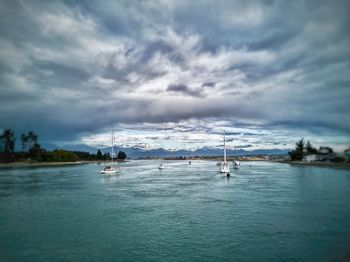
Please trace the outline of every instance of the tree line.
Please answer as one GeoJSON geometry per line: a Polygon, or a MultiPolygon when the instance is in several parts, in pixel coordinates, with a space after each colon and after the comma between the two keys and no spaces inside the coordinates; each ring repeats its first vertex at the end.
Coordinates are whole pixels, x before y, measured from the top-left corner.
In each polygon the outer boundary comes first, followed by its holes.
{"type": "MultiPolygon", "coordinates": [[[[0,162],[28,161],[49,162],[64,162],[87,161],[107,161],[111,159],[110,153],[106,152],[102,154],[101,150],[97,150],[96,154],[91,153],[87,152],[77,151],[71,151],[67,150],[57,149],[50,151],[44,150],[38,142],[38,135],[31,131],[21,134],[20,138],[22,150],[15,152],[15,143],[16,139],[14,133],[14,131],[10,129],[6,129],[0,136],[0,162]]],[[[123,151],[119,151],[116,158],[122,160],[126,159],[127,155],[123,151]]]]}
{"type": "Polygon", "coordinates": [[[303,138],[296,142],[296,144],[295,149],[287,153],[290,155],[292,161],[302,161],[305,156],[310,155],[318,154],[323,155],[330,154],[334,154],[334,152],[332,148],[328,147],[321,147],[317,150],[316,148],[311,145],[310,141],[306,141],[308,142],[306,144],[303,138]]]}

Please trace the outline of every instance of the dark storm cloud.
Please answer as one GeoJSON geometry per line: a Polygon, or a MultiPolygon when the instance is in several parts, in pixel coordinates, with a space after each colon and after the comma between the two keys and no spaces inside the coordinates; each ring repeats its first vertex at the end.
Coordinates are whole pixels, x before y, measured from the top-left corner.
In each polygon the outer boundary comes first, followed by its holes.
{"type": "Polygon", "coordinates": [[[190,88],[184,84],[171,84],[167,87],[167,91],[171,92],[180,93],[196,97],[202,97],[203,95],[201,91],[202,90],[196,90],[192,88],[190,88]]]}
{"type": "Polygon", "coordinates": [[[251,144],[247,144],[245,145],[240,145],[236,147],[242,149],[249,148],[255,147],[251,144]]]}
{"type": "Polygon", "coordinates": [[[0,6],[0,128],[14,128],[18,130],[37,130],[40,136],[48,140],[56,139],[61,141],[78,139],[82,134],[95,134],[113,125],[153,123],[151,130],[166,130],[160,123],[169,122],[175,123],[167,129],[182,132],[204,132],[221,133],[215,128],[196,123],[199,127],[194,128],[192,122],[178,123],[192,119],[211,119],[213,126],[220,126],[220,121],[238,128],[260,130],[265,132],[238,131],[227,135],[264,137],[276,128],[307,131],[318,136],[325,134],[339,134],[344,137],[349,137],[350,129],[348,100],[350,96],[349,82],[350,34],[349,2],[340,0],[336,1],[211,1],[191,2],[182,0],[176,1],[107,1],[102,4],[92,1],[57,1],[51,2],[39,1],[1,1],[0,6]]]}
{"type": "Polygon", "coordinates": [[[75,67],[71,65],[67,65],[53,61],[49,61],[33,60],[32,63],[32,67],[27,69],[23,70],[23,73],[28,75],[29,77],[33,77],[33,81],[44,81],[43,84],[45,84],[45,79],[47,82],[47,78],[42,76],[49,72],[50,78],[47,84],[54,85],[64,85],[68,83],[70,85],[74,84],[75,85],[88,80],[90,76],[89,72],[80,67],[75,67]]]}
{"type": "Polygon", "coordinates": [[[202,87],[215,87],[216,83],[214,82],[206,82],[202,84],[202,87]]]}

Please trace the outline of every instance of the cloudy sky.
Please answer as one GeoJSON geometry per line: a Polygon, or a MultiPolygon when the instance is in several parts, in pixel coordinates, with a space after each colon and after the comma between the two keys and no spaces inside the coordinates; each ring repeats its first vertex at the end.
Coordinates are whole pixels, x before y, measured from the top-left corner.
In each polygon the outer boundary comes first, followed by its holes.
{"type": "Polygon", "coordinates": [[[217,146],[221,144],[223,129],[228,133],[229,147],[249,149],[266,148],[293,148],[296,140],[303,137],[317,146],[329,145],[342,150],[350,145],[350,1],[279,1],[275,0],[257,1],[210,0],[192,1],[183,0],[87,1],[38,1],[2,0],[0,6],[0,129],[13,128],[18,138],[21,132],[32,130],[39,134],[39,142],[59,145],[81,143],[98,147],[110,144],[111,131],[114,127],[117,145],[172,149],[181,148],[193,149],[206,146],[217,146]]]}

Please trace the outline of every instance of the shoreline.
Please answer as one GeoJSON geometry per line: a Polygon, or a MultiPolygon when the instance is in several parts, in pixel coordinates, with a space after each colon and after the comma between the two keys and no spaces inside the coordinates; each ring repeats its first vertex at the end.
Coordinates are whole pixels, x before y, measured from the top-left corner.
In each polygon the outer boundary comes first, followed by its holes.
{"type": "MultiPolygon", "coordinates": [[[[92,161],[87,161],[65,162],[23,162],[25,161],[20,162],[0,163],[0,169],[11,168],[18,168],[39,167],[57,167],[64,166],[79,165],[95,163],[98,164],[106,164],[111,162],[106,161],[94,160],[92,161]]],[[[240,159],[239,162],[260,161],[264,161],[271,162],[301,166],[306,166],[325,167],[343,169],[350,169],[350,163],[317,162],[290,161],[284,161],[261,159],[256,158],[254,159],[240,159]]],[[[165,160],[178,160],[187,161],[191,160],[192,161],[199,160],[216,161],[221,160],[220,158],[214,159],[208,159],[194,158],[192,159],[162,159],[165,160]]],[[[141,160],[155,160],[153,159],[138,159],[141,160]]],[[[128,162],[126,161],[120,161],[118,162],[128,162]]],[[[231,159],[227,161],[232,161],[231,159]]]]}
{"type": "Polygon", "coordinates": [[[61,166],[80,165],[94,163],[98,163],[102,164],[103,163],[108,163],[104,161],[77,161],[75,162],[16,162],[4,163],[0,163],[0,169],[5,168],[18,168],[37,167],[56,167],[61,166]]]}

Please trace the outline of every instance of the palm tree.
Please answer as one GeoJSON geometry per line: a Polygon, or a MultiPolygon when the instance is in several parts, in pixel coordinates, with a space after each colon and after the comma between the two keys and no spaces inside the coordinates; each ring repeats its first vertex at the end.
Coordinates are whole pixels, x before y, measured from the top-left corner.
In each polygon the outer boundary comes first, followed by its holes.
{"type": "Polygon", "coordinates": [[[15,140],[14,135],[14,131],[10,130],[12,129],[8,129],[3,132],[3,133],[0,137],[1,142],[2,140],[3,148],[3,152],[12,153],[14,152],[14,146],[15,140]]]}
{"type": "Polygon", "coordinates": [[[22,136],[20,137],[22,145],[22,150],[24,151],[28,151],[27,147],[27,143],[28,139],[26,135],[24,133],[20,135],[22,136]]]}
{"type": "Polygon", "coordinates": [[[21,137],[22,147],[24,151],[29,151],[37,144],[38,136],[33,131],[29,131],[27,135],[26,134],[22,134],[21,137]]]}

